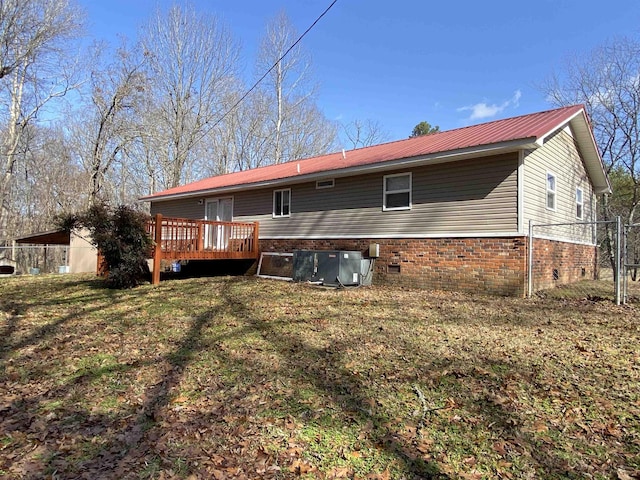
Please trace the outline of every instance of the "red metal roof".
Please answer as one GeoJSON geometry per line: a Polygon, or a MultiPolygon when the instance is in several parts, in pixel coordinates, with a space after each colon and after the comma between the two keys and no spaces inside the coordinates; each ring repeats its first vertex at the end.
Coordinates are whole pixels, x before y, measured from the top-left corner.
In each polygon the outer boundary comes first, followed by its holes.
{"type": "Polygon", "coordinates": [[[577,105],[500,120],[436,133],[348,151],[344,155],[340,152],[237,172],[212,177],[156,193],[141,199],[149,200],[186,195],[243,185],[258,184],[325,172],[337,172],[343,169],[366,166],[415,157],[451,153],[461,150],[477,148],[508,142],[530,140],[534,142],[555,130],[585,109],[582,105],[577,105]]]}

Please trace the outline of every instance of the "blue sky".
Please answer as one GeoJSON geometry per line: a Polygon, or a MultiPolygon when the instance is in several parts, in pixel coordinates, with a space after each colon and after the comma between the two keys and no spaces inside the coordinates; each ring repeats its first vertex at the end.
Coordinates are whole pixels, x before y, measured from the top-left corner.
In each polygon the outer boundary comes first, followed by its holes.
{"type": "MultiPolygon", "coordinates": [[[[554,71],[561,71],[567,56],[586,54],[595,47],[618,36],[640,36],[640,0],[553,0],[505,1],[501,0],[432,2],[412,0],[339,0],[329,12],[304,39],[302,45],[312,55],[314,76],[319,85],[318,105],[328,118],[345,122],[369,119],[378,121],[389,134],[389,141],[407,137],[418,122],[425,120],[443,130],[548,109],[549,105],[537,86],[554,71]]],[[[197,9],[215,14],[226,23],[242,46],[244,67],[247,78],[254,78],[254,54],[267,22],[283,9],[301,34],[325,9],[332,0],[198,0],[191,2],[197,9]]],[[[166,0],[78,0],[87,11],[89,36],[116,44],[118,34],[134,40],[138,28],[156,7],[166,8],[174,2],[166,0]]]]}

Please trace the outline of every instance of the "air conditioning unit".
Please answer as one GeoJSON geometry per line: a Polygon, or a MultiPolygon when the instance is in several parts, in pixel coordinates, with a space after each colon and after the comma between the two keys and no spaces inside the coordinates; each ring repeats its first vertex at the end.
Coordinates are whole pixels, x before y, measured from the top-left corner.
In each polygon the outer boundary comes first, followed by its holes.
{"type": "Polygon", "coordinates": [[[361,252],[353,251],[296,250],[293,254],[293,280],[315,282],[330,286],[355,286],[363,284],[363,280],[368,281],[369,286],[371,279],[370,273],[371,267],[370,260],[362,258],[361,252]]]}

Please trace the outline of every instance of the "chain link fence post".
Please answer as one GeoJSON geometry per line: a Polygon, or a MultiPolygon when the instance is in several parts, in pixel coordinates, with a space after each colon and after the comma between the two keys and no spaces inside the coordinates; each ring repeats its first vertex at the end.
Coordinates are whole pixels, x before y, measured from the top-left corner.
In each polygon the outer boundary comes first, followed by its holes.
{"type": "MultiPolygon", "coordinates": [[[[529,221],[527,278],[526,295],[531,298],[537,291],[544,291],[550,295],[564,295],[570,298],[581,298],[592,299],[607,298],[619,305],[627,302],[628,298],[638,298],[628,294],[628,289],[640,290],[640,285],[630,285],[626,277],[631,271],[632,262],[626,257],[630,255],[631,240],[629,229],[619,216],[612,220],[606,221],[539,224],[529,221]]],[[[634,257],[640,259],[640,241],[638,247],[634,257]]]]}
{"type": "Polygon", "coordinates": [[[616,230],[615,253],[614,251],[615,259],[614,277],[615,289],[615,299],[616,305],[621,305],[622,289],[621,280],[624,266],[622,255],[622,220],[620,216],[616,216],[616,230]]]}

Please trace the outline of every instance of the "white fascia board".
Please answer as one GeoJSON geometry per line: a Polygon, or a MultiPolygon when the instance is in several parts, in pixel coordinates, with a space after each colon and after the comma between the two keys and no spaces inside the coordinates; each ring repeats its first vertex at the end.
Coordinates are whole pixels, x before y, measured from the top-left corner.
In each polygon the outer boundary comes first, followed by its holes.
{"type": "Polygon", "coordinates": [[[573,115],[572,114],[569,118],[565,119],[547,132],[539,137],[536,141],[537,146],[542,146],[548,137],[564,126],[568,124],[575,118],[580,115],[581,115],[586,119],[583,109],[576,111],[573,115]]]}
{"type": "Polygon", "coordinates": [[[461,233],[454,233],[420,234],[411,233],[405,234],[382,234],[334,235],[265,235],[259,234],[259,240],[318,240],[329,239],[333,240],[338,239],[350,240],[371,239],[422,239],[445,238],[514,238],[523,237],[527,236],[517,232],[494,232],[490,233],[470,232],[463,232],[461,233]]]}
{"type": "Polygon", "coordinates": [[[535,143],[539,146],[542,146],[548,137],[564,126],[569,125],[573,133],[573,136],[579,146],[596,193],[611,193],[611,187],[592,131],[586,116],[584,109],[580,109],[568,118],[563,121],[538,138],[535,143]]]}
{"type": "Polygon", "coordinates": [[[603,162],[592,131],[585,118],[582,122],[572,124],[572,128],[576,139],[584,159],[590,177],[595,189],[596,193],[611,193],[611,186],[605,170],[603,162]]]}
{"type": "Polygon", "coordinates": [[[306,182],[326,178],[340,178],[370,173],[389,171],[401,168],[409,168],[421,165],[432,165],[459,161],[471,158],[488,156],[494,154],[508,153],[524,149],[537,149],[536,139],[532,137],[494,144],[428,155],[412,157],[347,168],[328,170],[320,172],[258,182],[236,185],[214,189],[206,189],[197,191],[151,198],[145,197],[138,200],[144,202],[159,202],[187,198],[226,194],[233,192],[263,188],[272,188],[306,182]]]}

